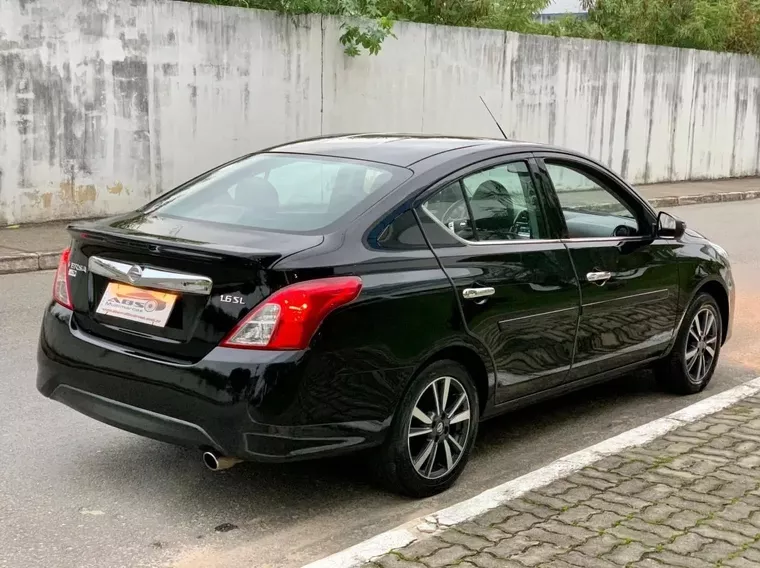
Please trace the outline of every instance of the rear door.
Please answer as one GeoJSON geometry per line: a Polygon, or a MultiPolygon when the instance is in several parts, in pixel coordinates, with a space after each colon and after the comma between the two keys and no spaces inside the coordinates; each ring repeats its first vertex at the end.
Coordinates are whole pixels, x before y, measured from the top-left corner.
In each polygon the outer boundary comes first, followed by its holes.
{"type": "Polygon", "coordinates": [[[451,177],[425,195],[417,211],[424,230],[443,267],[455,286],[466,325],[491,351],[497,367],[496,401],[500,403],[564,383],[572,361],[579,308],[578,287],[567,250],[559,239],[550,239],[545,216],[531,169],[529,155],[487,161],[451,177]],[[452,246],[450,238],[436,238],[442,230],[456,237],[458,244],[452,246]]]}
{"type": "Polygon", "coordinates": [[[641,200],[610,174],[589,161],[561,154],[540,154],[539,167],[551,192],[553,219],[559,228],[581,285],[582,308],[576,350],[571,379],[581,378],[642,361],[664,353],[675,330],[678,299],[678,268],[674,248],[678,245],[671,240],[655,240],[653,236],[655,219],[650,210],[641,200]]]}

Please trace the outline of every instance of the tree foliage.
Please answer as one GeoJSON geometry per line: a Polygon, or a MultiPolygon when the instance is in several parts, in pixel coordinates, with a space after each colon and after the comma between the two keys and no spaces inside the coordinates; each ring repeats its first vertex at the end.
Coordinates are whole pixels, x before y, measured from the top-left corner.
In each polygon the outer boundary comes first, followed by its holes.
{"type": "Polygon", "coordinates": [[[356,56],[364,50],[372,55],[378,53],[385,39],[393,36],[393,22],[399,20],[444,25],[492,28],[518,32],[651,44],[760,55],[760,0],[580,0],[588,12],[588,18],[567,17],[557,21],[540,24],[534,16],[550,4],[552,0],[189,0],[189,1],[275,10],[287,14],[321,13],[343,17],[341,42],[347,55],[356,56]]]}

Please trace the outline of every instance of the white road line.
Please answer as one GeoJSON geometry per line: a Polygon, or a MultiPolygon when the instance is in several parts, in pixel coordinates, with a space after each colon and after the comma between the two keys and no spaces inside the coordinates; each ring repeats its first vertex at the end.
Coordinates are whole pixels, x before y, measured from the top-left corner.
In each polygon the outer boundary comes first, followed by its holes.
{"type": "Polygon", "coordinates": [[[527,492],[547,485],[587,466],[605,457],[616,454],[626,449],[646,444],[683,425],[694,422],[760,392],[760,377],[744,384],[712,396],[671,414],[559,459],[544,467],[485,491],[474,497],[371,538],[354,546],[318,561],[309,564],[302,568],[355,568],[394,549],[403,547],[417,540],[425,538],[450,526],[469,520],[522,495],[527,492]]]}

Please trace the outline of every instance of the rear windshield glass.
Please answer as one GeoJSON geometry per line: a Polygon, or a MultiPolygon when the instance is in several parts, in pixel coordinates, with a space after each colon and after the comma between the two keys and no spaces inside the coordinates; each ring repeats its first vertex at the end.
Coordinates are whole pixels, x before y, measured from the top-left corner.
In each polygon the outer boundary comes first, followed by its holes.
{"type": "Polygon", "coordinates": [[[177,217],[236,225],[244,227],[295,232],[315,231],[326,227],[351,212],[357,215],[387,194],[411,175],[408,170],[387,165],[327,157],[269,153],[255,155],[225,166],[180,189],[165,196],[149,206],[151,212],[177,217]]]}

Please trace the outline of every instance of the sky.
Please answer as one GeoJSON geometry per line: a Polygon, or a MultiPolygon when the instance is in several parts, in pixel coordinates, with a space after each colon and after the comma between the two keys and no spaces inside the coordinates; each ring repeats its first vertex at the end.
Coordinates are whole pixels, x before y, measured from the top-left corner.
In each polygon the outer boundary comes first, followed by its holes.
{"type": "Polygon", "coordinates": [[[583,12],[579,0],[553,0],[552,4],[542,11],[547,14],[566,13],[578,13],[583,12]]]}

